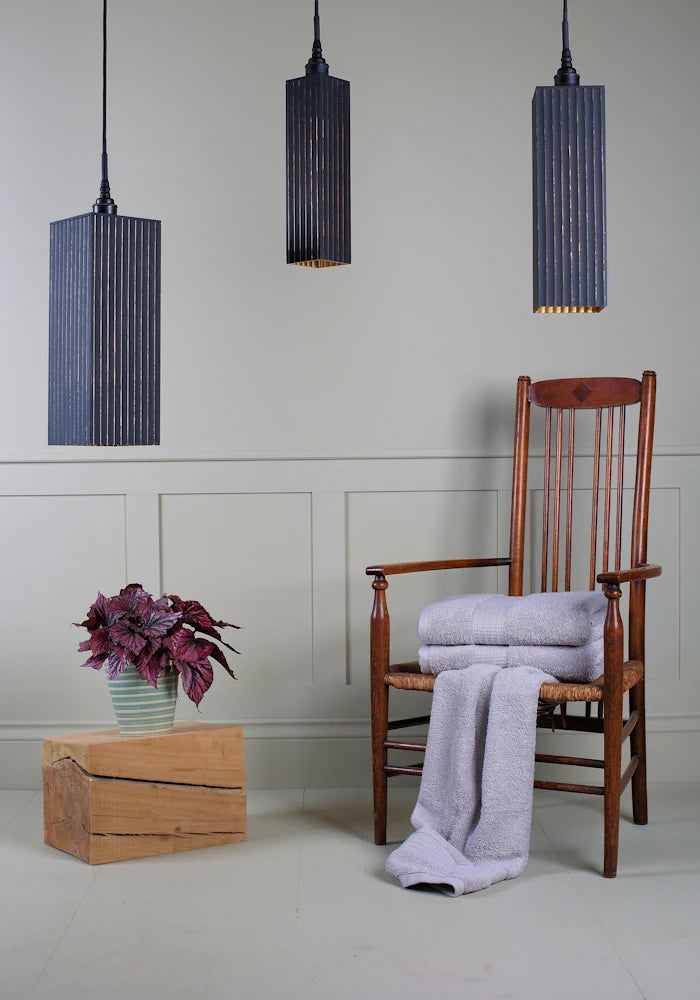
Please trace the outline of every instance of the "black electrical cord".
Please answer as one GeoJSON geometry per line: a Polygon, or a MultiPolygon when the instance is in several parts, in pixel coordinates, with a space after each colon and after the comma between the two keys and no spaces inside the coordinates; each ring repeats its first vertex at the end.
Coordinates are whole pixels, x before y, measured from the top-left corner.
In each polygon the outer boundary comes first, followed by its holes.
{"type": "Polygon", "coordinates": [[[569,40],[568,8],[568,4],[567,0],[563,0],[562,37],[562,50],[561,65],[554,78],[555,85],[560,86],[578,86],[580,81],[580,77],[573,66],[569,40]]]}
{"type": "Polygon", "coordinates": [[[114,214],[117,208],[111,196],[108,175],[108,161],[106,128],[107,130],[107,0],[103,0],[103,62],[102,73],[103,81],[102,104],[102,143],[101,166],[101,179],[99,196],[94,205],[94,212],[114,214]]]}

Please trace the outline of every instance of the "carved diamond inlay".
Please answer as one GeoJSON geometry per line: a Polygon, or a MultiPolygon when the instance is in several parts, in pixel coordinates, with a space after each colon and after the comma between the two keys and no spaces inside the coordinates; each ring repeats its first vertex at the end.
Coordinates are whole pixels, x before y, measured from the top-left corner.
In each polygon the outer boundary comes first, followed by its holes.
{"type": "Polygon", "coordinates": [[[583,403],[588,397],[591,393],[592,390],[583,382],[582,382],[574,389],[572,394],[576,397],[579,403],[583,403]]]}

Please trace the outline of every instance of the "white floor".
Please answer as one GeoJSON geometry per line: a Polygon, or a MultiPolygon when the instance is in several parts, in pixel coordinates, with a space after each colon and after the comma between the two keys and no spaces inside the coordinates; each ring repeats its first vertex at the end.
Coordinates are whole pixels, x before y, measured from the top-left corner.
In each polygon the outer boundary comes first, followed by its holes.
{"type": "MultiPolygon", "coordinates": [[[[604,880],[597,872],[602,859],[601,801],[577,796],[537,792],[530,861],[523,877],[456,900],[432,892],[404,890],[382,870],[388,849],[371,844],[371,793],[361,790],[250,791],[248,843],[93,868],[42,844],[42,796],[36,792],[0,791],[0,1000],[193,1000],[342,998],[499,1000],[539,998],[545,993],[570,1000],[685,1000],[700,998],[700,784],[657,784],[650,789],[650,825],[644,829],[622,822],[620,872],[616,880],[604,880]]],[[[393,788],[390,835],[397,840],[411,832],[408,821],[415,789],[393,788]]]]}

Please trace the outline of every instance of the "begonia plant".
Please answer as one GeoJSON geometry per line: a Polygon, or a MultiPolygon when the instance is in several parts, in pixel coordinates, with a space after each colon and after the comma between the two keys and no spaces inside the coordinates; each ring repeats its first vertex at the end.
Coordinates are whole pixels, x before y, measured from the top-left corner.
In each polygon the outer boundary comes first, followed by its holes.
{"type": "Polygon", "coordinates": [[[236,679],[219,644],[234,652],[239,652],[224,641],[218,629],[225,627],[240,628],[230,623],[214,619],[198,601],[180,599],[178,595],[164,595],[156,600],[138,584],[129,584],[116,596],[108,598],[99,592],[84,621],[75,624],[88,630],[90,638],[80,642],[78,649],[91,654],[84,666],[99,670],[105,664],[108,676],[113,679],[131,665],[156,689],[159,679],[174,668],[180,675],[183,691],[198,706],[213,680],[213,659],[221,664],[231,677],[236,679]]]}

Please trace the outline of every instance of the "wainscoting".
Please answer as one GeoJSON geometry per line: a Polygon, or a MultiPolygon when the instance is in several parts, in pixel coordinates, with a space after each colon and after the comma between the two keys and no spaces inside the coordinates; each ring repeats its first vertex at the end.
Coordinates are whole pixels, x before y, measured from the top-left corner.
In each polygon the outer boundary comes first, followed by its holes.
{"type": "MultiPolygon", "coordinates": [[[[112,725],[105,678],[81,668],[77,645],[83,634],[69,623],[80,621],[98,591],[114,593],[127,582],[140,581],[148,590],[198,598],[216,615],[244,626],[227,637],[243,655],[233,657],[237,683],[220,672],[200,714],[207,720],[243,723],[251,787],[356,786],[369,784],[368,622],[373,592],[363,567],[376,561],[507,554],[511,467],[510,456],[439,452],[365,455],[251,455],[188,459],[135,448],[86,460],[76,449],[58,449],[29,460],[0,462],[1,637],[0,787],[38,787],[40,744],[44,736],[112,725]]],[[[660,449],[655,458],[648,559],[664,564],[664,576],[648,585],[648,703],[652,778],[700,779],[700,679],[698,672],[700,565],[693,554],[700,551],[700,450],[660,449]]],[[[505,572],[488,569],[395,578],[387,593],[396,639],[394,658],[416,658],[415,622],[420,608],[435,597],[466,590],[498,590],[506,587],[505,572]]],[[[542,498],[534,475],[531,502],[533,539],[542,498]]],[[[178,719],[198,717],[189,703],[180,703],[178,719]]]]}

